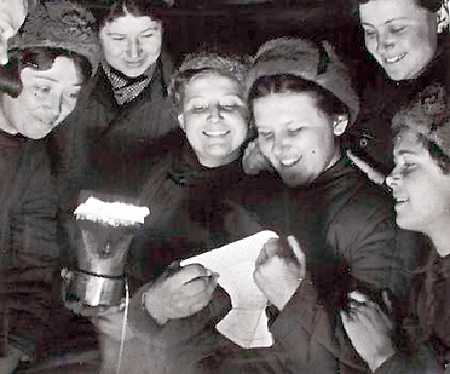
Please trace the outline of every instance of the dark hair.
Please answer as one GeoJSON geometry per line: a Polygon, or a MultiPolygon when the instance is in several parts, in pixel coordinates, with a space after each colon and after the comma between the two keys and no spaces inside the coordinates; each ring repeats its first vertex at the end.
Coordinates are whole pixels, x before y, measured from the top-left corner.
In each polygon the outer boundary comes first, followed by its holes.
{"type": "MultiPolygon", "coordinates": [[[[443,0],[412,0],[415,1],[416,5],[427,10],[431,12],[437,12],[443,4],[443,0]]],[[[370,2],[371,1],[377,1],[375,0],[356,0],[358,6],[362,4],[366,4],[370,2]]]]}
{"type": "Polygon", "coordinates": [[[128,14],[138,17],[144,16],[148,16],[154,20],[162,22],[163,18],[162,10],[168,7],[166,1],[162,0],[114,0],[110,6],[99,11],[96,16],[100,30],[107,22],[111,22],[117,18],[125,16],[128,14]]]}
{"type": "Polygon", "coordinates": [[[60,48],[38,47],[24,49],[20,51],[16,51],[11,54],[9,63],[4,67],[0,68],[0,92],[5,93],[14,98],[20,95],[22,90],[21,71],[25,68],[30,67],[37,70],[47,70],[51,68],[54,62],[57,57],[66,57],[72,59],[77,67],[82,76],[83,83],[91,76],[91,66],[87,58],[76,53],[60,48]]]}
{"type": "MultiPolygon", "coordinates": [[[[438,167],[442,170],[444,174],[450,174],[450,158],[439,145],[426,136],[420,132],[417,132],[416,136],[419,143],[427,150],[431,157],[436,163],[438,167]]],[[[409,126],[405,125],[399,126],[393,126],[394,136],[397,138],[402,131],[407,131],[409,130],[414,131],[414,129],[409,126]]]]}
{"type": "Polygon", "coordinates": [[[250,111],[253,113],[253,101],[256,99],[268,96],[272,94],[287,93],[309,93],[315,96],[317,100],[317,105],[319,109],[329,116],[338,115],[349,115],[349,109],[344,103],[330,92],[325,89],[314,82],[302,78],[293,74],[277,74],[273,75],[260,76],[253,84],[250,89],[248,98],[250,111]]]}

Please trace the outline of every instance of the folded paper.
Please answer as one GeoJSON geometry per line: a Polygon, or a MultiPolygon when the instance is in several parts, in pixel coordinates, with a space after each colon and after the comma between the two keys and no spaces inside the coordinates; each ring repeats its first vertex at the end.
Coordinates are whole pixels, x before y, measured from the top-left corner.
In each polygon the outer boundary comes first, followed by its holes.
{"type": "Polygon", "coordinates": [[[245,348],[268,347],[272,345],[272,337],[268,329],[265,311],[267,300],[254,282],[253,277],[255,266],[255,261],[264,245],[269,239],[278,237],[275,232],[266,230],[240,240],[188,259],[181,262],[182,266],[196,263],[201,264],[210,270],[219,273],[218,284],[227,291],[231,298],[232,310],[215,326],[219,332],[237,344],[245,348]]]}

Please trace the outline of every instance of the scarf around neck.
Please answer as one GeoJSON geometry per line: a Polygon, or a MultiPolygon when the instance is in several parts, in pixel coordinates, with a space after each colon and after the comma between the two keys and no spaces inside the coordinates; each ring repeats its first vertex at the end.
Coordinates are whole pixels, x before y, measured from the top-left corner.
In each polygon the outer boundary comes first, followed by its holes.
{"type": "Polygon", "coordinates": [[[102,62],[103,69],[110,82],[114,95],[114,97],[118,105],[123,105],[132,101],[139,96],[150,83],[157,64],[152,64],[143,74],[135,78],[131,78],[118,71],[105,62],[102,62]]]}

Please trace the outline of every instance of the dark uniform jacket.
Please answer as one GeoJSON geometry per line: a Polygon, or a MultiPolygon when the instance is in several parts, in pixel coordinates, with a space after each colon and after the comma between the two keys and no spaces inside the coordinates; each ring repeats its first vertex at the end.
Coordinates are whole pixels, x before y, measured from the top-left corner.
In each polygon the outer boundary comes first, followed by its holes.
{"type": "Polygon", "coordinates": [[[381,290],[388,289],[395,295],[404,298],[408,291],[408,281],[404,270],[412,260],[408,258],[409,252],[403,257],[390,197],[373,184],[344,157],[334,166],[322,174],[309,186],[277,191],[276,178],[272,178],[272,186],[266,181],[266,192],[250,188],[246,191],[258,191],[254,196],[249,194],[251,201],[247,201],[246,206],[264,211],[256,215],[281,235],[296,235],[306,255],[307,276],[282,312],[278,313],[268,309],[271,320],[270,330],[276,343],[269,349],[235,352],[225,360],[220,372],[247,373],[362,373],[370,371],[353,348],[345,332],[337,311],[348,308],[347,293],[356,289],[368,294],[375,300],[380,302],[379,294],[381,290]]]}
{"type": "Polygon", "coordinates": [[[418,93],[426,87],[434,84],[441,85],[447,93],[450,89],[450,73],[448,66],[450,59],[450,42],[442,41],[434,58],[417,78],[409,80],[395,81],[390,80],[382,73],[376,75],[374,79],[368,81],[361,100],[361,108],[357,121],[348,131],[346,135],[349,139],[351,149],[360,157],[382,173],[387,174],[393,169],[393,136],[391,128],[391,122],[393,117],[400,109],[413,101],[418,93]]]}
{"type": "Polygon", "coordinates": [[[382,374],[406,373],[411,374],[434,374],[443,373],[445,368],[450,366],[450,256],[439,257],[434,248],[430,248],[428,264],[418,269],[413,284],[409,306],[409,313],[402,326],[406,334],[407,343],[399,352],[384,363],[375,373],[382,374]]]}
{"type": "MultiPolygon", "coordinates": [[[[157,342],[173,349],[172,363],[183,362],[183,366],[196,373],[334,373],[339,370],[344,373],[368,372],[368,368],[353,349],[338,318],[337,311],[347,306],[346,293],[356,289],[368,291],[375,299],[381,290],[388,289],[395,294],[403,294],[407,288],[402,260],[397,255],[397,232],[390,198],[373,184],[356,168],[350,165],[348,160],[343,159],[321,176],[312,185],[305,188],[287,189],[276,177],[269,175],[241,179],[233,190],[226,182],[216,185],[218,178],[202,183],[200,190],[190,187],[196,193],[189,196],[190,204],[180,205],[182,195],[168,191],[152,182],[149,186],[164,192],[159,195],[165,210],[154,218],[155,225],[164,227],[167,217],[173,217],[169,234],[159,234],[157,229],[151,233],[156,243],[163,238],[173,244],[143,247],[150,257],[141,263],[156,268],[158,272],[176,258],[188,257],[209,246],[206,239],[203,245],[193,239],[201,234],[198,217],[208,217],[208,209],[200,208],[205,201],[212,207],[213,198],[221,197],[208,222],[208,235],[202,238],[220,238],[226,232],[227,222],[233,222],[237,229],[234,234],[246,231],[248,235],[264,228],[274,229],[280,235],[294,235],[299,239],[307,257],[308,276],[282,312],[271,314],[271,331],[275,340],[273,348],[263,349],[243,350],[216,333],[207,321],[217,321],[218,316],[199,319],[201,313],[192,317],[169,322],[165,327],[158,326],[139,305],[139,292],[135,298],[135,311],[136,331],[145,331],[146,342],[152,346],[152,337],[158,336],[157,342]],[[221,223],[220,235],[214,235],[215,221],[221,223]],[[185,347],[185,356],[177,354],[179,347],[185,347]],[[225,201],[232,201],[234,208],[230,211],[225,201]],[[190,217],[191,223],[187,226],[184,217],[190,217]],[[176,206],[184,206],[181,212],[176,210],[176,206]],[[163,331],[172,331],[168,337],[163,331]]],[[[225,298],[215,297],[209,305],[215,312],[222,299],[226,307],[225,298]]],[[[166,174],[166,182],[179,173],[166,174]]],[[[219,239],[212,247],[221,243],[219,239]]]]}
{"type": "Polygon", "coordinates": [[[57,202],[54,183],[50,173],[50,166],[44,143],[0,132],[0,310],[0,330],[1,338],[0,345],[4,348],[5,343],[14,345],[32,358],[42,357],[46,353],[49,342],[47,338],[51,329],[51,313],[54,297],[53,286],[58,264],[59,254],[56,242],[56,220],[57,202]]]}

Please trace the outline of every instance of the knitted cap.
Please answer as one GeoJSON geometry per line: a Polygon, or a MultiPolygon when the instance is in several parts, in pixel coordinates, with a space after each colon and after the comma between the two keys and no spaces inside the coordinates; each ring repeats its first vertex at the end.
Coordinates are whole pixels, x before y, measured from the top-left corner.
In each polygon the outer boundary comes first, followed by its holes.
{"type": "Polygon", "coordinates": [[[220,55],[215,53],[202,52],[204,53],[198,53],[188,54],[185,58],[183,62],[173,75],[169,89],[169,93],[176,101],[180,84],[182,85],[186,78],[190,78],[198,73],[211,71],[223,75],[227,76],[237,81],[241,85],[243,90],[245,90],[247,80],[248,68],[248,64],[241,58],[220,55]]]}
{"type": "Polygon", "coordinates": [[[27,18],[20,33],[11,39],[9,47],[12,50],[21,50],[33,47],[42,47],[59,48],[76,53],[86,58],[90,62],[93,76],[96,72],[100,61],[101,52],[97,34],[95,27],[95,20],[91,13],[80,6],[64,0],[62,1],[50,1],[43,4],[39,4],[27,18]]]}
{"type": "Polygon", "coordinates": [[[450,102],[448,98],[444,86],[435,84],[427,87],[417,95],[416,99],[409,107],[398,112],[394,117],[392,121],[392,125],[395,130],[402,127],[406,127],[420,134],[430,141],[436,144],[444,154],[450,157],[450,102]]]}
{"type": "Polygon", "coordinates": [[[342,101],[349,109],[351,124],[356,120],[359,110],[359,100],[357,95],[352,86],[351,79],[347,69],[339,60],[328,43],[324,42],[324,48],[320,49],[314,42],[308,40],[297,38],[285,38],[273,39],[263,44],[256,53],[253,60],[253,66],[249,74],[248,85],[249,89],[258,78],[265,75],[288,74],[296,75],[306,80],[313,82],[332,93],[335,97],[342,101]]]}

